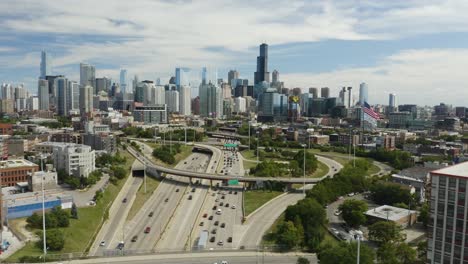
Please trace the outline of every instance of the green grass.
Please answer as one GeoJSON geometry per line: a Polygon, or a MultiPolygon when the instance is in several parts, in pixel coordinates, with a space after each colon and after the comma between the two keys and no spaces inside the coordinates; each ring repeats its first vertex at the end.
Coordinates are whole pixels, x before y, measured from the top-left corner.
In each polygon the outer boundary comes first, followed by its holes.
{"type": "Polygon", "coordinates": [[[256,190],[254,191],[249,191],[245,192],[244,197],[245,215],[247,216],[258,208],[272,199],[277,196],[283,193],[284,192],[272,191],[268,191],[256,190]]]}
{"type": "Polygon", "coordinates": [[[326,175],[329,171],[329,169],[327,165],[319,161],[318,162],[318,166],[315,172],[311,175],[306,175],[306,177],[316,178],[320,178],[326,175]]]}
{"type": "Polygon", "coordinates": [[[370,175],[373,175],[380,172],[380,168],[374,164],[371,164],[371,165],[367,172],[369,176],[370,175]]]}
{"type": "MultiPolygon", "coordinates": [[[[193,146],[181,144],[181,152],[175,155],[175,163],[173,164],[168,164],[158,159],[153,156],[151,158],[156,164],[164,166],[173,168],[174,167],[182,160],[188,157],[192,152],[193,146]]],[[[149,146],[153,149],[160,147],[161,145],[160,143],[148,142],[142,142],[149,146]]]]}
{"type": "Polygon", "coordinates": [[[243,164],[244,169],[249,169],[254,168],[256,167],[258,163],[254,162],[246,161],[244,159],[243,164]]]}
{"type": "Polygon", "coordinates": [[[245,159],[256,160],[256,152],[253,152],[256,150],[244,150],[240,152],[245,159]]]}
{"type": "MultiPolygon", "coordinates": [[[[65,236],[65,247],[60,251],[49,251],[48,254],[58,254],[78,252],[85,252],[99,230],[98,230],[101,226],[101,222],[105,214],[124,184],[130,172],[131,164],[133,163],[134,159],[127,151],[119,153],[127,158],[125,166],[128,173],[126,178],[118,182],[117,185],[109,184],[105,191],[102,199],[98,201],[97,205],[93,207],[78,208],[78,215],[79,219],[70,219],[70,226],[66,228],[60,228],[65,236]]],[[[42,255],[42,250],[37,247],[34,242],[28,242],[23,248],[19,250],[7,259],[7,262],[18,262],[22,256],[38,256],[42,255]]]]}
{"type": "Polygon", "coordinates": [[[146,177],[147,187],[147,191],[145,195],[144,190],[144,184],[142,184],[136,194],[136,197],[134,201],[127,217],[127,220],[132,220],[133,218],[143,206],[145,203],[152,195],[157,188],[160,182],[160,181],[152,177],[146,177]]]}

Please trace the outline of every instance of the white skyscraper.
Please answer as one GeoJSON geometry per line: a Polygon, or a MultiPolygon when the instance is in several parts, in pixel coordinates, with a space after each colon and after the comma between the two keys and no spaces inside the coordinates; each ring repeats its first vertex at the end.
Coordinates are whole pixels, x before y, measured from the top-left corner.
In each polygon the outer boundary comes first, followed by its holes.
{"type": "Polygon", "coordinates": [[[49,88],[48,81],[46,80],[40,79],[38,82],[38,89],[39,105],[39,109],[42,110],[49,110],[49,88]]]}
{"type": "Polygon", "coordinates": [[[80,63],[80,86],[84,87],[87,86],[91,86],[93,90],[92,91],[93,94],[97,93],[96,92],[96,85],[95,68],[93,65],[82,63],[80,63]]]}
{"type": "Polygon", "coordinates": [[[73,81],[69,81],[68,87],[67,98],[68,96],[67,103],[68,107],[67,105],[68,110],[79,110],[79,85],[77,82],[73,81]]]}
{"type": "Polygon", "coordinates": [[[15,96],[15,94],[13,86],[11,84],[3,83],[1,87],[1,98],[4,99],[9,99],[14,100],[15,96]]]}
{"type": "Polygon", "coordinates": [[[234,107],[233,112],[237,113],[237,114],[241,113],[245,113],[246,111],[246,99],[242,97],[237,97],[235,98],[234,99],[234,107]]]}
{"type": "Polygon", "coordinates": [[[174,90],[170,90],[165,92],[165,101],[167,105],[167,110],[169,113],[178,112],[179,112],[179,92],[174,90]]]}
{"type": "Polygon", "coordinates": [[[87,85],[85,86],[80,86],[80,94],[79,92],[80,98],[79,102],[80,108],[80,114],[83,116],[88,114],[92,112],[93,110],[93,87],[87,85]]]}
{"type": "Polygon", "coordinates": [[[218,118],[222,117],[223,113],[223,101],[221,88],[218,87],[211,83],[201,84],[199,89],[200,105],[200,115],[204,117],[209,117],[218,118]]]}
{"type": "Polygon", "coordinates": [[[46,75],[51,75],[51,58],[49,54],[48,54],[44,51],[42,51],[41,54],[40,74],[40,79],[45,79],[46,75]]]}
{"type": "Polygon", "coordinates": [[[389,95],[389,107],[394,108],[396,108],[396,94],[392,93],[390,94],[389,95]]]}
{"type": "Polygon", "coordinates": [[[179,87],[179,94],[180,98],[179,101],[180,111],[179,111],[181,115],[188,116],[191,114],[191,87],[189,86],[184,86],[186,85],[179,87]]]}
{"type": "Polygon", "coordinates": [[[363,82],[363,83],[360,84],[359,97],[359,104],[362,105],[366,102],[368,103],[368,88],[367,84],[363,82]]]}
{"type": "Polygon", "coordinates": [[[120,74],[120,83],[121,93],[125,94],[126,92],[127,94],[127,84],[128,86],[127,77],[127,70],[125,69],[121,69],[120,74]]]}
{"type": "Polygon", "coordinates": [[[157,85],[153,87],[151,97],[151,104],[154,105],[161,105],[165,104],[165,91],[164,86],[158,85],[157,85]]]}

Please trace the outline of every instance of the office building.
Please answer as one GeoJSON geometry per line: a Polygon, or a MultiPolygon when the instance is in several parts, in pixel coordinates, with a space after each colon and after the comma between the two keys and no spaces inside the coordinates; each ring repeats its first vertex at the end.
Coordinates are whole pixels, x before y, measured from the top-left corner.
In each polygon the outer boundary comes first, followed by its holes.
{"type": "Polygon", "coordinates": [[[254,81],[254,85],[259,84],[257,83],[265,82],[269,83],[270,82],[270,78],[268,70],[268,45],[264,43],[260,45],[260,54],[257,58],[257,71],[255,72],[254,81]]]}
{"type": "Polygon", "coordinates": [[[180,67],[175,69],[175,83],[178,89],[182,86],[189,86],[190,84],[189,78],[190,70],[189,68],[180,67]]]}
{"type": "Polygon", "coordinates": [[[389,122],[389,127],[392,128],[396,128],[401,129],[408,128],[409,125],[411,120],[413,120],[412,115],[410,112],[403,111],[405,112],[392,112],[388,114],[389,122]]]}
{"type": "Polygon", "coordinates": [[[232,89],[230,84],[226,83],[222,83],[221,86],[222,91],[223,95],[223,98],[226,99],[231,98],[232,96],[232,89]]]}
{"type": "Polygon", "coordinates": [[[87,86],[91,86],[92,88],[92,93],[95,94],[97,93],[96,88],[96,86],[95,67],[92,65],[84,63],[80,63],[80,86],[84,87],[87,86]]]}
{"type": "Polygon", "coordinates": [[[15,94],[13,86],[10,84],[3,83],[1,89],[1,98],[4,99],[9,99],[14,100],[15,98],[15,94]]]}
{"type": "Polygon", "coordinates": [[[14,100],[12,99],[1,99],[0,102],[0,113],[5,114],[10,114],[14,113],[14,100]]]}
{"type": "Polygon", "coordinates": [[[272,73],[272,82],[275,83],[279,82],[279,72],[275,69],[272,73]]]}
{"type": "Polygon", "coordinates": [[[242,97],[235,97],[234,100],[233,112],[238,114],[247,112],[246,111],[246,99],[242,97]]]}
{"type": "Polygon", "coordinates": [[[222,92],[220,88],[210,83],[205,84],[201,84],[199,89],[200,103],[200,115],[204,117],[214,117],[212,118],[220,117],[224,114],[222,113],[223,107],[223,103],[222,92]]]}
{"type": "Polygon", "coordinates": [[[239,72],[236,70],[230,70],[228,73],[228,84],[229,84],[234,87],[238,84],[234,85],[232,84],[232,80],[237,79],[239,79],[239,72]]]}
{"type": "Polygon", "coordinates": [[[318,88],[311,87],[310,89],[309,87],[309,94],[313,95],[312,96],[312,98],[318,98],[318,88]]]}
{"type": "Polygon", "coordinates": [[[347,107],[350,108],[351,108],[352,104],[352,87],[347,87],[348,93],[348,100],[347,107]]]}
{"type": "Polygon", "coordinates": [[[179,97],[180,95],[179,104],[179,113],[184,116],[189,116],[191,113],[191,88],[192,87],[183,85],[179,89],[179,97]]]}
{"type": "Polygon", "coordinates": [[[53,110],[55,110],[57,106],[58,103],[57,98],[57,88],[56,79],[61,77],[65,77],[62,75],[50,75],[46,76],[46,80],[48,81],[49,89],[49,108],[53,110]]]}
{"type": "Polygon", "coordinates": [[[165,102],[167,106],[167,111],[170,113],[174,113],[179,112],[179,92],[175,90],[167,90],[169,91],[165,91],[165,102]]]}
{"type": "Polygon", "coordinates": [[[321,90],[321,96],[322,98],[326,98],[330,97],[330,89],[327,87],[322,87],[321,90]]]}
{"type": "Polygon", "coordinates": [[[67,92],[69,91],[68,86],[68,79],[64,77],[60,77],[56,79],[57,85],[57,106],[56,111],[57,115],[62,116],[68,116],[68,109],[69,103],[68,105],[67,101],[69,98],[67,92]]]}
{"type": "Polygon", "coordinates": [[[312,98],[312,94],[308,93],[303,93],[305,94],[301,94],[299,103],[300,107],[300,111],[301,115],[306,116],[308,116],[309,109],[309,105],[313,96],[312,98]]]}
{"type": "Polygon", "coordinates": [[[428,226],[427,263],[435,264],[436,263],[468,263],[468,235],[468,224],[468,211],[466,210],[468,201],[467,196],[468,162],[458,164],[430,172],[430,214],[428,226]]]}
{"type": "Polygon", "coordinates": [[[79,85],[77,82],[73,81],[69,81],[68,83],[67,100],[67,107],[68,111],[73,110],[79,110],[79,94],[80,92],[79,85]]]}
{"type": "Polygon", "coordinates": [[[41,55],[40,72],[40,79],[45,79],[47,75],[51,75],[52,69],[51,57],[50,56],[46,51],[41,51],[41,55]]]}
{"type": "Polygon", "coordinates": [[[34,111],[39,110],[39,98],[36,96],[31,96],[26,99],[27,103],[27,109],[30,111],[34,111]]]}
{"type": "MultiPolygon", "coordinates": [[[[112,81],[110,78],[106,77],[101,77],[103,78],[96,78],[96,93],[98,93],[102,91],[104,91],[109,94],[111,91],[112,81]]],[[[112,96],[114,95],[113,93],[112,96]]]]}
{"type": "Polygon", "coordinates": [[[93,89],[91,86],[87,85],[85,86],[81,86],[80,89],[79,98],[80,112],[81,116],[85,116],[88,115],[93,112],[93,89]]]}
{"type": "Polygon", "coordinates": [[[363,102],[368,102],[368,85],[366,83],[362,83],[360,84],[359,97],[359,104],[362,105],[365,103],[363,102]]]}
{"type": "Polygon", "coordinates": [[[135,102],[140,102],[146,105],[152,104],[151,103],[152,99],[151,99],[153,88],[155,87],[153,81],[146,80],[137,84],[135,92],[134,97],[135,102]]]}
{"type": "Polygon", "coordinates": [[[128,84],[127,77],[127,70],[125,69],[121,69],[120,74],[120,83],[121,93],[127,93],[127,88],[128,84]]]}
{"type": "Polygon", "coordinates": [[[394,110],[395,109],[397,104],[396,99],[396,94],[392,93],[390,93],[389,96],[389,107],[394,110]]]}
{"type": "Polygon", "coordinates": [[[142,122],[145,124],[163,124],[167,123],[168,118],[167,117],[167,107],[164,103],[163,105],[141,106],[136,106],[134,110],[133,111],[133,116],[135,121],[138,122],[142,122]]]}
{"type": "Polygon", "coordinates": [[[200,115],[200,98],[198,95],[197,97],[192,99],[191,101],[191,105],[192,113],[195,115],[200,115]]]}
{"type": "Polygon", "coordinates": [[[270,88],[263,92],[260,96],[258,106],[258,122],[271,122],[286,121],[288,116],[288,96],[286,95],[277,93],[276,89],[270,88]]]}
{"type": "Polygon", "coordinates": [[[466,116],[467,111],[466,107],[455,107],[455,115],[460,118],[465,118],[466,116]]]}
{"type": "Polygon", "coordinates": [[[52,159],[54,162],[54,167],[58,170],[64,169],[67,174],[77,177],[88,177],[90,173],[95,170],[95,151],[91,149],[91,147],[86,145],[70,143],[54,142],[43,142],[38,145],[48,145],[52,147],[52,159]]]}
{"type": "Polygon", "coordinates": [[[11,159],[9,160],[4,160],[0,161],[0,174],[2,186],[15,186],[21,182],[27,182],[33,173],[39,170],[39,166],[27,160],[23,159],[11,159]]]}
{"type": "Polygon", "coordinates": [[[39,105],[39,109],[42,110],[49,110],[49,86],[48,81],[44,79],[40,79],[38,82],[38,89],[39,105]]]}

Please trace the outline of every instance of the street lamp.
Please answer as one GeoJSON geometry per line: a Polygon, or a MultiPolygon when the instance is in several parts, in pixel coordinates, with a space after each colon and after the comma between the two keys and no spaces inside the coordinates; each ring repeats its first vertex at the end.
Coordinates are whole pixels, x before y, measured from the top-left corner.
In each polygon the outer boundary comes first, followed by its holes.
{"type": "Polygon", "coordinates": [[[306,177],[305,179],[306,175],[306,144],[302,144],[302,145],[304,149],[303,166],[303,193],[305,197],[305,183],[306,177]]]}
{"type": "Polygon", "coordinates": [[[249,151],[251,148],[251,122],[249,119],[248,124],[249,128],[248,129],[249,145],[249,151]]]}
{"type": "Polygon", "coordinates": [[[361,236],[357,234],[356,233],[355,238],[357,241],[357,264],[361,263],[360,262],[360,244],[361,236]]]}
{"type": "Polygon", "coordinates": [[[259,136],[259,131],[256,131],[257,139],[257,164],[259,161],[259,143],[260,145],[259,136]]]}

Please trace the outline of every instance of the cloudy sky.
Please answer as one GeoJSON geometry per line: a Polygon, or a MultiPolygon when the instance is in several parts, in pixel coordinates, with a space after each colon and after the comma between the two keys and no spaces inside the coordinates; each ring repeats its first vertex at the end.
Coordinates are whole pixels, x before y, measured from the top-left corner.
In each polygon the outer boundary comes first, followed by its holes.
{"type": "Polygon", "coordinates": [[[259,44],[266,41],[270,46],[269,68],[278,70],[287,87],[330,87],[335,96],[340,86],[354,86],[356,95],[360,81],[368,83],[371,104],[388,103],[388,92],[397,93],[399,103],[437,104],[443,102],[455,105],[468,105],[468,5],[468,1],[396,0],[388,1],[374,0],[349,1],[275,0],[139,0],[135,1],[105,0],[1,0],[0,8],[0,82],[23,83],[35,94],[39,72],[40,51],[44,49],[53,55],[53,74],[64,74],[73,80],[79,80],[79,62],[96,64],[97,76],[109,76],[117,81],[120,68],[128,69],[130,80],[135,73],[142,79],[155,79],[159,76],[165,83],[174,72],[174,68],[180,66],[192,68],[196,79],[200,68],[206,66],[217,68],[219,77],[226,78],[228,69],[238,69],[242,77],[252,80],[259,44]]]}

